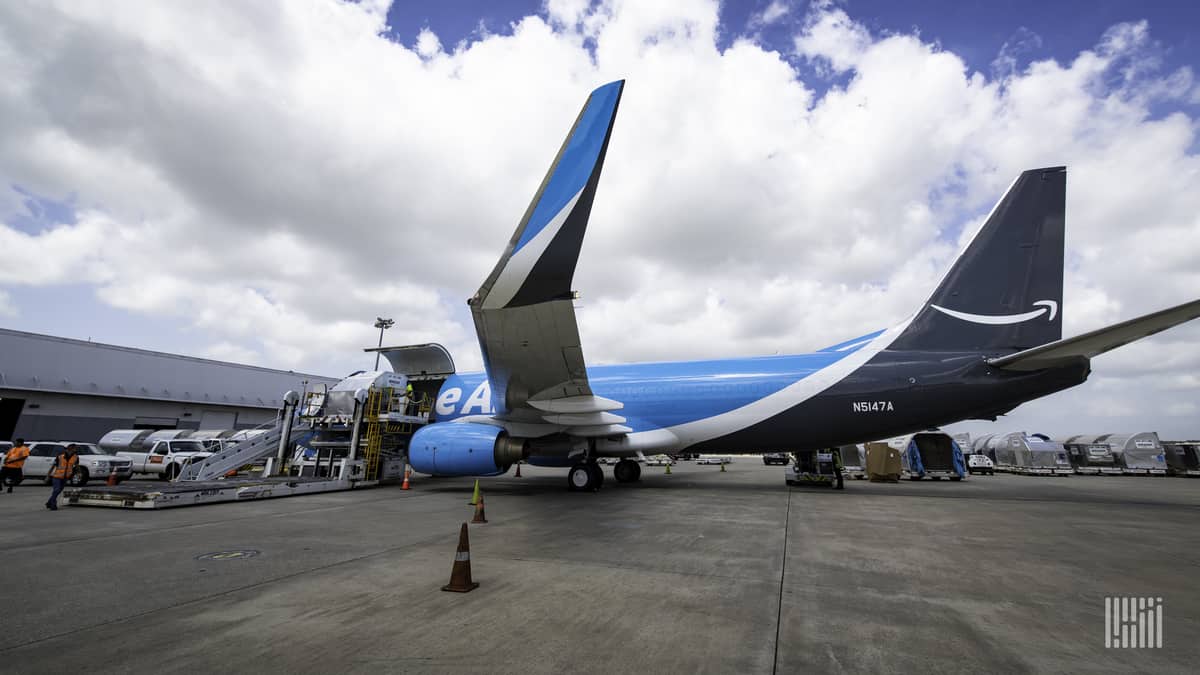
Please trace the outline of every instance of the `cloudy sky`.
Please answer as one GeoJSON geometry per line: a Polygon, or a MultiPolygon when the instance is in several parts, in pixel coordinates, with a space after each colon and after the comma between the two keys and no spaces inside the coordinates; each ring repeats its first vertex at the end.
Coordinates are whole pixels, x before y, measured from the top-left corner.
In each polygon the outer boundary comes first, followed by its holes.
{"type": "MultiPolygon", "coordinates": [[[[1165,2],[715,2],[710,0],[403,3],[316,1],[159,3],[12,1],[0,9],[0,326],[337,376],[370,365],[376,315],[396,318],[386,343],[442,342],[463,370],[478,369],[481,360],[465,301],[491,269],[591,88],[622,77],[627,83],[576,280],[584,351],[590,363],[741,356],[813,350],[897,322],[919,306],[954,253],[1020,169],[1068,164],[1068,264],[1063,314],[1068,335],[1200,297],[1200,84],[1195,77],[1200,11],[1165,2]]],[[[1080,432],[1155,429],[1167,436],[1200,436],[1200,326],[1186,326],[1099,358],[1087,385],[1024,406],[997,424],[970,423],[971,431],[1080,432]]]]}

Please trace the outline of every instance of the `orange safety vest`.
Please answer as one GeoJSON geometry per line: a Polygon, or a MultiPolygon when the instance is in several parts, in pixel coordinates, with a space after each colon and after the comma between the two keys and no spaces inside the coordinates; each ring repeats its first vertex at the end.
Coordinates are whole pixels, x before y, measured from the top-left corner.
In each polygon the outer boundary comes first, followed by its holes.
{"type": "Polygon", "coordinates": [[[55,460],[54,466],[50,474],[52,478],[65,479],[72,474],[74,469],[78,462],[78,455],[69,455],[65,452],[58,455],[55,460]]]}
{"type": "Polygon", "coordinates": [[[26,458],[29,456],[30,452],[27,446],[22,445],[13,448],[9,450],[5,457],[4,464],[4,468],[13,468],[17,469],[22,468],[26,458]]]}

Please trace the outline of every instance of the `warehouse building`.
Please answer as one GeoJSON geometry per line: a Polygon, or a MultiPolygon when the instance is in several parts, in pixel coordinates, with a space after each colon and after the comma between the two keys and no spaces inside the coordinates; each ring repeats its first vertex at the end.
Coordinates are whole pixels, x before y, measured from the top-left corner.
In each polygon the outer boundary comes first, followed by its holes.
{"type": "Polygon", "coordinates": [[[0,439],[18,438],[94,442],[110,430],[120,428],[165,429],[247,429],[272,421],[286,391],[302,392],[322,384],[334,385],[339,379],[30,333],[0,328],[0,439]]]}

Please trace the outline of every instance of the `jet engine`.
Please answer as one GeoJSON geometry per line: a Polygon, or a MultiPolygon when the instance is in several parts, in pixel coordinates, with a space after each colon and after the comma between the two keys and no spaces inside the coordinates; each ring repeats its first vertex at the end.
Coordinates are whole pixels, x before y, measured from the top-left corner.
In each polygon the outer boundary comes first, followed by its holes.
{"type": "Polygon", "coordinates": [[[425,426],[413,434],[409,447],[409,464],[417,471],[439,476],[491,476],[505,473],[512,464],[528,455],[526,441],[509,437],[503,428],[487,424],[442,422],[425,426]]]}

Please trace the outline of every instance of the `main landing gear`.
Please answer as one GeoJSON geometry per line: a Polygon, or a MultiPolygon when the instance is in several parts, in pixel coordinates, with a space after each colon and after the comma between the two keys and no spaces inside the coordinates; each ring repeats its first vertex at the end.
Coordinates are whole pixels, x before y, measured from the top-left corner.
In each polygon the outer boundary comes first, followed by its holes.
{"type": "Polygon", "coordinates": [[[622,459],[614,466],[614,476],[619,483],[627,483],[639,481],[641,471],[640,464],[636,461],[628,459],[622,459]]]}
{"type": "Polygon", "coordinates": [[[599,490],[604,480],[604,473],[600,466],[593,461],[585,461],[573,465],[568,474],[568,490],[573,491],[586,491],[595,492],[599,490]]]}
{"type": "MultiPolygon", "coordinates": [[[[602,486],[605,478],[603,469],[593,460],[587,460],[573,465],[568,474],[568,487],[570,491],[598,491],[602,486]]],[[[641,472],[641,468],[637,461],[622,459],[615,465],[613,473],[617,481],[621,483],[629,483],[639,481],[641,472]]]]}

